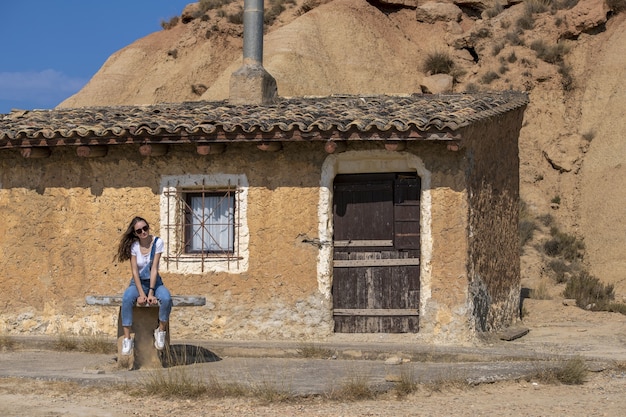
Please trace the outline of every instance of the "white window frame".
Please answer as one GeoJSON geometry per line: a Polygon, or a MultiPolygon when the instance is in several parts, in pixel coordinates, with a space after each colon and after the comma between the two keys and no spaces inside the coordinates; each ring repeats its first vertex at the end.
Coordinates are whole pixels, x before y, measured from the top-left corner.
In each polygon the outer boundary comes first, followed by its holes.
{"type": "Polygon", "coordinates": [[[247,207],[248,185],[246,175],[221,174],[195,175],[167,176],[162,177],[160,191],[160,236],[163,240],[165,249],[160,267],[170,272],[189,274],[200,274],[208,272],[217,272],[240,273],[247,271],[249,260],[248,246],[249,240],[249,233],[247,221],[247,207]],[[185,253],[184,247],[185,237],[182,226],[185,220],[184,202],[188,194],[203,192],[223,192],[229,189],[234,193],[235,208],[234,213],[234,234],[233,249],[232,253],[213,253],[209,252],[185,253]]]}

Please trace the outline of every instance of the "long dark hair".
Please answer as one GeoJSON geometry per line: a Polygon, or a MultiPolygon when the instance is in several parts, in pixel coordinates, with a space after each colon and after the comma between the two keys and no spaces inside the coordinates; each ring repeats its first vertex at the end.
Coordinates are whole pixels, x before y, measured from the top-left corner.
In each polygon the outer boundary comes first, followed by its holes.
{"type": "Polygon", "coordinates": [[[131,221],[127,229],[122,236],[120,240],[116,257],[118,261],[122,262],[131,259],[131,247],[133,243],[139,239],[135,233],[135,226],[137,222],[144,221],[149,227],[149,223],[142,217],[136,216],[131,221]]]}

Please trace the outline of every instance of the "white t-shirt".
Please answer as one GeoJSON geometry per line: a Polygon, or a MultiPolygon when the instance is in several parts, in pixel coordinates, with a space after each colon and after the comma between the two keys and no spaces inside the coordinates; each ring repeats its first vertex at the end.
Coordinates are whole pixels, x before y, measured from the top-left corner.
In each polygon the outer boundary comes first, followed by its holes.
{"type": "MultiPolygon", "coordinates": [[[[137,264],[140,278],[143,279],[149,279],[150,277],[149,262],[150,264],[150,255],[152,248],[145,254],[141,253],[139,241],[135,241],[131,247],[131,255],[135,256],[137,260],[137,264]]],[[[156,241],[155,251],[155,255],[158,253],[163,253],[164,247],[163,240],[154,236],[152,244],[154,246],[156,241]]]]}

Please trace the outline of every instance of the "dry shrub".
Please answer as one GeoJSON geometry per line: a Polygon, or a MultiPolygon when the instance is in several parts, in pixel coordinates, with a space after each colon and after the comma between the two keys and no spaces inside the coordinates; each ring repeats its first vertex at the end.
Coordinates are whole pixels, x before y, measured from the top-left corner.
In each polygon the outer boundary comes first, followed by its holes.
{"type": "Polygon", "coordinates": [[[524,2],[526,14],[536,14],[545,12],[551,9],[553,2],[552,0],[525,0],[524,2]]]}
{"type": "Polygon", "coordinates": [[[376,398],[377,392],[369,383],[367,378],[361,374],[355,373],[355,374],[348,376],[341,386],[337,389],[331,391],[328,395],[330,399],[341,401],[351,401],[370,400],[376,398]]]}
{"type": "Polygon", "coordinates": [[[190,399],[202,397],[212,391],[202,378],[196,375],[192,375],[183,368],[176,368],[174,369],[168,369],[163,372],[155,371],[150,373],[142,380],[140,385],[145,393],[165,398],[183,398],[190,399]]]}
{"type": "Polygon", "coordinates": [[[582,252],[585,247],[583,242],[572,235],[562,232],[556,227],[552,227],[550,232],[552,237],[544,243],[543,248],[546,255],[553,257],[561,257],[567,260],[572,261],[582,257],[582,252]]]}
{"type": "Polygon", "coordinates": [[[493,6],[494,7],[488,8],[490,9],[485,10],[486,15],[488,18],[492,18],[500,14],[504,9],[503,5],[498,1],[497,0],[493,6]]]}
{"type": "Polygon", "coordinates": [[[568,281],[568,276],[574,269],[572,264],[568,263],[561,259],[553,259],[548,262],[547,267],[549,268],[556,283],[564,283],[568,281]]]}
{"type": "Polygon", "coordinates": [[[209,10],[216,9],[229,4],[235,0],[200,0],[199,3],[200,7],[200,11],[203,13],[209,10]]]}
{"type": "Polygon", "coordinates": [[[58,336],[56,341],[54,342],[53,347],[55,350],[62,351],[75,351],[79,350],[79,340],[74,336],[61,333],[58,336]]]}
{"type": "Polygon", "coordinates": [[[103,335],[94,335],[92,336],[88,336],[83,338],[80,345],[79,349],[84,352],[91,353],[98,353],[105,354],[114,353],[118,350],[116,344],[103,335]]]}
{"type": "Polygon", "coordinates": [[[168,21],[162,20],[161,22],[161,26],[164,30],[168,30],[174,27],[178,24],[180,20],[179,16],[173,16],[175,17],[171,17],[168,21]]]}
{"type": "Polygon", "coordinates": [[[484,84],[489,84],[495,80],[500,78],[500,76],[494,71],[488,71],[488,72],[482,75],[480,79],[480,81],[484,84]]]}
{"type": "Polygon", "coordinates": [[[406,370],[403,370],[400,375],[400,379],[394,387],[394,391],[398,397],[404,397],[417,391],[419,385],[413,373],[406,370]]]}
{"type": "Polygon", "coordinates": [[[582,270],[580,273],[570,278],[567,283],[563,295],[567,298],[576,299],[577,306],[593,310],[604,310],[614,298],[614,289],[613,285],[606,285],[599,281],[599,279],[589,274],[586,270],[582,270]]]}
{"type": "Polygon", "coordinates": [[[553,64],[558,64],[562,63],[565,55],[569,52],[570,48],[563,42],[552,45],[547,45],[544,40],[539,39],[532,42],[530,47],[536,54],[538,58],[548,63],[553,64]]]}
{"type": "Polygon", "coordinates": [[[7,335],[2,334],[4,335],[0,335],[0,351],[7,350],[9,351],[15,349],[15,348],[17,344],[13,338],[7,335]]]}
{"type": "Polygon", "coordinates": [[[584,359],[580,357],[576,357],[568,360],[559,367],[541,370],[532,375],[527,379],[532,380],[536,380],[548,384],[558,384],[560,383],[568,385],[581,385],[585,382],[588,371],[584,359]]]}
{"type": "Polygon", "coordinates": [[[423,70],[425,73],[436,74],[452,74],[454,67],[454,62],[450,56],[447,52],[436,51],[431,53],[427,54],[426,58],[423,64],[423,70]]]}
{"type": "Polygon", "coordinates": [[[330,358],[334,353],[329,349],[321,347],[315,344],[307,343],[300,346],[297,350],[298,356],[303,358],[326,359],[330,358]]]}
{"type": "Polygon", "coordinates": [[[529,30],[533,29],[534,25],[534,18],[532,14],[530,13],[525,13],[517,19],[516,24],[516,28],[523,31],[525,30],[529,30]]]}
{"type": "Polygon", "coordinates": [[[531,294],[531,298],[538,300],[548,300],[552,298],[549,293],[547,282],[545,280],[541,280],[543,281],[540,281],[536,288],[532,289],[531,294]]]}
{"type": "Polygon", "coordinates": [[[244,13],[243,9],[240,9],[240,10],[232,14],[228,15],[228,20],[229,22],[234,24],[241,25],[243,24],[243,17],[244,13]]]}

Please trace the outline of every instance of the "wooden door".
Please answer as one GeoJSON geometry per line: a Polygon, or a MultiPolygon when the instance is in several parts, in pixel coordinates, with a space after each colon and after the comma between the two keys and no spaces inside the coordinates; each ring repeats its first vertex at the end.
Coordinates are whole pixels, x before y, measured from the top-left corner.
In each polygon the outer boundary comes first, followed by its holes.
{"type": "Polygon", "coordinates": [[[420,214],[420,180],[415,173],[391,173],[387,174],[361,174],[339,175],[335,178],[333,202],[334,239],[333,282],[333,312],[336,332],[355,333],[396,333],[417,332],[419,323],[419,294],[420,214]]]}

